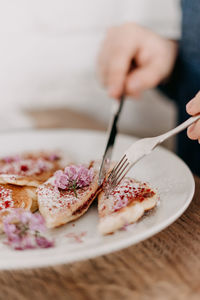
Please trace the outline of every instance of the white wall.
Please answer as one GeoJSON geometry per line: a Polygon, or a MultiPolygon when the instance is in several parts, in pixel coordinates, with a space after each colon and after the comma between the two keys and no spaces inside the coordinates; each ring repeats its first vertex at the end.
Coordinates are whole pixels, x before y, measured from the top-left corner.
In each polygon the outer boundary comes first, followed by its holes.
{"type": "MultiPolygon", "coordinates": [[[[136,21],[153,29],[164,35],[175,38],[180,37],[179,27],[180,15],[178,11],[178,0],[72,0],[0,0],[0,7],[0,94],[0,98],[3,104],[1,110],[5,111],[31,107],[66,106],[92,114],[96,114],[99,119],[107,121],[109,114],[104,108],[110,106],[106,94],[99,85],[96,78],[95,65],[98,49],[107,27],[127,21],[136,21]]],[[[137,133],[136,128],[140,129],[140,114],[142,116],[146,106],[142,104],[136,104],[132,102],[127,105],[130,118],[122,120],[122,129],[137,133]]],[[[172,123],[174,108],[165,104],[167,108],[164,114],[169,114],[172,123]]],[[[149,133],[148,116],[144,127],[143,134],[149,133]]],[[[160,130],[168,128],[168,122],[159,125],[160,130]]],[[[158,124],[154,122],[152,129],[152,134],[158,129],[158,124]]],[[[162,112],[163,104],[153,102],[157,109],[156,115],[160,104],[162,112]]],[[[137,132],[141,135],[141,129],[137,132]]]]}

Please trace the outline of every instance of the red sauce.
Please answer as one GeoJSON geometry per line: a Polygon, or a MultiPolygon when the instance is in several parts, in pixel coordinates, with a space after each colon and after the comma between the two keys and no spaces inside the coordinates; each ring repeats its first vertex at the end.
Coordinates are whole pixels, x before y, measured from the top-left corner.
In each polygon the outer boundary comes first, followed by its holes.
{"type": "Polygon", "coordinates": [[[9,208],[11,203],[10,201],[6,201],[4,202],[5,204],[5,208],[9,208]]]}
{"type": "Polygon", "coordinates": [[[76,211],[74,211],[72,215],[74,215],[79,214],[89,206],[96,197],[99,192],[100,192],[101,188],[101,186],[100,185],[96,191],[94,191],[96,192],[91,194],[91,195],[86,202],[84,202],[81,206],[80,205],[76,211]]]}
{"type": "Polygon", "coordinates": [[[21,171],[25,172],[28,171],[28,166],[26,165],[22,165],[21,167],[21,171]]]}

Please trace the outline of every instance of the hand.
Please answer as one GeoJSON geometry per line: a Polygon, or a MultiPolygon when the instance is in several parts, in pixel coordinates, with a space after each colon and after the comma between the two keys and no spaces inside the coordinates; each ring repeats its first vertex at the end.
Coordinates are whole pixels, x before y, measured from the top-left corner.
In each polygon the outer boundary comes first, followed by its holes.
{"type": "MultiPolygon", "coordinates": [[[[187,104],[186,109],[188,114],[192,115],[192,116],[200,113],[200,92],[198,92],[196,96],[187,104]]],[[[200,143],[200,120],[188,127],[187,132],[188,137],[193,140],[197,140],[198,139],[200,143]]]]}
{"type": "Polygon", "coordinates": [[[109,29],[109,30],[101,48],[98,59],[98,70],[103,84],[108,88],[110,96],[114,98],[119,98],[124,90],[127,95],[135,97],[145,90],[156,86],[170,75],[174,65],[177,53],[177,43],[163,38],[147,29],[132,23],[127,24],[109,29]],[[130,73],[129,71],[133,59],[136,66],[130,73]]]}

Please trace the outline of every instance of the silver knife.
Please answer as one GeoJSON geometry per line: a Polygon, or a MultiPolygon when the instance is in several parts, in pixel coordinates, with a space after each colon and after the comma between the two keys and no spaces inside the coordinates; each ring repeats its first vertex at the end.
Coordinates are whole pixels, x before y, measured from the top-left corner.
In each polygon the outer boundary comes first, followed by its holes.
{"type": "Polygon", "coordinates": [[[118,131],[117,128],[117,124],[124,102],[124,95],[122,95],[120,99],[120,101],[116,101],[116,108],[113,114],[108,130],[108,139],[107,143],[103,157],[101,164],[98,183],[100,185],[102,184],[108,171],[110,166],[113,148],[115,141],[116,136],[118,131]]]}

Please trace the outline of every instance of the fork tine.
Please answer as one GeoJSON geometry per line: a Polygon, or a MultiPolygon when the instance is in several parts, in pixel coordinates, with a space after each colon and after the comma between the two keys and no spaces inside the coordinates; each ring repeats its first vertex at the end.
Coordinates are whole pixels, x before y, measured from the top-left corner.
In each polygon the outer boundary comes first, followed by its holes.
{"type": "Polygon", "coordinates": [[[128,172],[130,168],[130,164],[128,162],[124,167],[120,173],[120,174],[117,173],[116,177],[112,178],[112,180],[107,180],[106,183],[105,193],[107,197],[108,197],[111,191],[112,190],[117,186],[126,175],[128,172]],[[121,175],[121,179],[120,177],[121,175]]]}
{"type": "Polygon", "coordinates": [[[109,195],[110,191],[115,188],[120,181],[124,178],[128,171],[130,167],[130,163],[126,155],[126,153],[119,162],[114,168],[110,174],[106,182],[106,186],[107,186],[106,190],[106,194],[109,195]]]}
{"type": "Polygon", "coordinates": [[[120,178],[120,180],[118,179],[122,176],[121,175],[123,176],[124,172],[125,174],[128,173],[124,171],[129,167],[129,164],[130,166],[129,162],[127,162],[121,171],[122,172],[118,172],[115,177],[113,181],[113,182],[116,186],[118,181],[118,184],[121,180],[120,178]]]}
{"type": "Polygon", "coordinates": [[[128,167],[127,165],[126,171],[120,174],[116,180],[115,185],[116,186],[121,182],[128,172],[130,168],[130,164],[128,167]],[[122,175],[121,177],[119,176],[122,175]]]}
{"type": "Polygon", "coordinates": [[[126,162],[125,159],[125,155],[116,166],[115,164],[115,166],[111,172],[108,178],[109,180],[113,180],[112,179],[115,175],[119,168],[120,170],[121,166],[124,166],[122,165],[126,162]]]}
{"type": "Polygon", "coordinates": [[[123,167],[125,163],[126,163],[128,159],[127,158],[125,154],[121,159],[115,166],[109,175],[105,183],[105,192],[107,196],[109,195],[111,188],[112,190],[115,186],[114,182],[116,177],[119,172],[123,167]]]}
{"type": "Polygon", "coordinates": [[[111,181],[121,169],[127,161],[128,160],[125,154],[116,166],[115,166],[108,177],[108,181],[111,181]]]}
{"type": "Polygon", "coordinates": [[[123,163],[124,159],[128,160],[127,159],[127,158],[125,154],[124,154],[120,161],[118,163],[114,168],[115,172],[117,170],[121,163],[123,163]]]}

